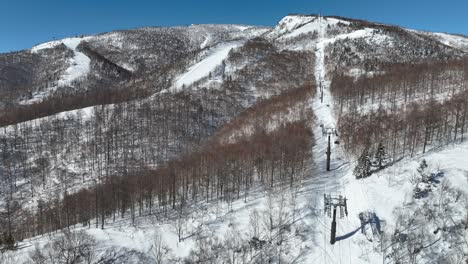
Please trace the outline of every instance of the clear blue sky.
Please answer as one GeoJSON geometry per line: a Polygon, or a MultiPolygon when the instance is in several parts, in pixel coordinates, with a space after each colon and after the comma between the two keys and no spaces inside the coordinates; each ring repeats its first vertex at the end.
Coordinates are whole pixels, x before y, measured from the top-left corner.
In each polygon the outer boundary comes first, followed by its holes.
{"type": "Polygon", "coordinates": [[[82,34],[90,34],[120,29],[125,29],[143,26],[165,26],[210,23],[236,23],[272,26],[284,16],[290,13],[316,13],[320,12],[326,15],[338,15],[394,24],[417,29],[468,34],[468,0],[280,0],[169,0],[165,1],[159,0],[30,0],[0,0],[0,52],[19,50],[53,39],[82,34]]]}

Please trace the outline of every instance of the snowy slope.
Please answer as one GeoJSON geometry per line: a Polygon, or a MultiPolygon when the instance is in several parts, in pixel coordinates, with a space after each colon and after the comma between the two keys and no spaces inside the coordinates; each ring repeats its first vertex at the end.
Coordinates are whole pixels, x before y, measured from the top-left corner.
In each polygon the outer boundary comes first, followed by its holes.
{"type": "Polygon", "coordinates": [[[62,76],[61,75],[55,84],[40,92],[36,92],[32,94],[32,98],[25,100],[20,101],[19,103],[25,105],[41,102],[43,99],[48,97],[56,91],[60,87],[68,86],[72,86],[73,81],[76,81],[86,77],[90,71],[90,58],[83,53],[77,50],[78,45],[83,41],[91,39],[91,37],[84,37],[80,38],[77,37],[73,38],[66,38],[61,40],[44,43],[33,47],[30,50],[31,53],[41,53],[41,51],[54,48],[59,45],[63,44],[64,45],[73,52],[74,56],[67,61],[67,67],[62,76]]]}
{"type": "Polygon", "coordinates": [[[414,32],[420,34],[433,38],[447,46],[455,48],[463,51],[468,52],[468,37],[466,36],[443,33],[441,33],[435,32],[437,33],[423,31],[415,30],[409,30],[410,32],[414,32]]]}
{"type": "Polygon", "coordinates": [[[334,18],[330,18],[319,16],[309,16],[291,15],[283,18],[271,32],[267,34],[267,37],[272,38],[278,38],[284,40],[290,38],[296,37],[302,34],[317,32],[321,29],[325,31],[329,27],[333,27],[340,23],[344,25],[349,25],[350,22],[334,18]]]}
{"type": "Polygon", "coordinates": [[[84,77],[88,74],[90,67],[90,59],[83,53],[77,50],[77,46],[83,41],[89,40],[92,37],[85,37],[81,38],[66,38],[58,41],[54,41],[38,45],[32,48],[30,52],[37,53],[44,49],[49,49],[54,47],[63,43],[65,46],[74,52],[74,57],[68,62],[69,66],[64,74],[58,82],[58,85],[61,86],[69,85],[75,80],[79,78],[84,77]]]}
{"type": "Polygon", "coordinates": [[[468,51],[468,37],[464,36],[452,35],[444,33],[433,33],[442,43],[448,46],[454,47],[465,51],[468,51]]]}
{"type": "Polygon", "coordinates": [[[240,41],[230,42],[221,44],[209,50],[207,56],[203,59],[194,65],[190,67],[188,71],[182,75],[178,77],[171,91],[176,91],[180,90],[184,86],[188,86],[201,79],[208,76],[217,66],[221,65],[223,60],[226,59],[231,49],[237,48],[244,43],[240,41]]]}
{"type": "MultiPolygon", "coordinates": [[[[192,207],[184,224],[184,239],[179,243],[176,230],[177,220],[173,214],[165,217],[157,213],[139,217],[133,227],[129,218],[115,222],[109,221],[104,230],[94,227],[83,229],[98,241],[98,258],[105,260],[116,254],[122,256],[118,263],[143,263],[152,258],[155,236],[160,235],[168,250],[167,257],[181,261],[201,245],[197,239],[199,234],[228,243],[247,243],[252,237],[252,213],[259,212],[263,219],[272,209],[277,215],[285,213],[290,229],[283,250],[287,251],[285,259],[288,263],[380,263],[385,256],[378,249],[380,236],[369,232],[370,225],[362,226],[358,215],[363,212],[374,212],[383,223],[382,228],[388,233],[392,232],[398,221],[396,213],[400,207],[405,207],[407,212],[412,214],[415,207],[411,205],[414,187],[412,180],[421,159],[427,159],[432,171],[443,170],[445,180],[462,191],[468,190],[468,167],[466,160],[468,153],[468,143],[404,160],[365,179],[356,180],[352,172],[355,162],[333,141],[340,139],[332,134],[332,171],[325,171],[325,154],[328,140],[318,125],[328,128],[336,128],[336,122],[332,97],[329,89],[331,73],[327,72],[326,53],[328,46],[339,40],[354,39],[364,39],[377,44],[392,40],[387,36],[370,27],[332,36],[327,36],[325,28],[334,26],[339,23],[350,24],[346,21],[330,18],[325,19],[312,16],[287,16],[266,36],[270,38],[293,38],[305,33],[318,32],[318,39],[305,45],[290,44],[286,49],[303,50],[315,50],[315,67],[310,69],[316,76],[315,84],[323,89],[323,100],[319,88],[314,98],[310,98],[309,105],[318,119],[313,128],[316,145],[312,148],[315,159],[313,165],[309,164],[310,177],[294,190],[278,190],[271,192],[259,189],[229,205],[222,202],[200,203],[192,207]],[[338,221],[337,235],[339,241],[334,245],[329,244],[331,219],[323,213],[323,197],[325,193],[345,196],[348,200],[349,215],[338,221]],[[288,200],[286,207],[282,197],[297,195],[295,202],[288,200]],[[277,212],[285,206],[283,213],[277,212]]],[[[244,41],[230,41],[212,46],[216,38],[209,34],[200,34],[196,42],[206,53],[184,73],[176,78],[169,91],[176,92],[206,77],[226,59],[230,50],[243,45],[244,41]]],[[[89,73],[89,58],[76,49],[83,38],[72,38],[42,44],[30,50],[35,53],[63,44],[75,53],[66,74],[59,80],[59,85],[67,85],[89,73]]],[[[26,262],[35,245],[43,245],[50,237],[46,235],[26,240],[20,243],[15,262],[22,263],[26,262]]],[[[434,33],[444,44],[456,47],[468,47],[468,43],[461,37],[438,33],[434,33]]],[[[267,227],[262,227],[261,235],[265,236],[270,232],[267,227]]],[[[59,117],[69,114],[74,115],[77,111],[63,112],[59,117]]],[[[238,26],[240,31],[249,31],[250,27],[238,26]]],[[[91,108],[85,108],[86,117],[92,114],[91,108]]],[[[265,31],[260,29],[252,35],[265,31]]],[[[72,228],[80,231],[81,226],[72,228]]],[[[430,259],[421,259],[425,263],[430,259]]]]}
{"type": "MultiPolygon", "coordinates": [[[[370,234],[369,227],[365,227],[366,234],[361,233],[361,224],[357,214],[362,212],[373,211],[380,219],[384,230],[391,231],[397,221],[395,211],[399,207],[411,201],[413,187],[411,181],[421,159],[427,159],[431,171],[438,170],[444,171],[444,180],[468,194],[468,165],[465,161],[468,151],[468,142],[464,144],[410,159],[405,160],[366,179],[356,181],[349,167],[341,161],[336,161],[340,155],[335,156],[331,172],[324,172],[323,160],[312,170],[316,176],[306,181],[298,191],[295,211],[297,222],[292,225],[293,229],[301,232],[301,236],[293,236],[287,239],[290,262],[294,259],[300,263],[381,263],[383,255],[378,251],[378,236],[370,234]],[[323,202],[320,198],[326,192],[345,195],[348,199],[349,216],[338,220],[337,236],[339,240],[335,245],[329,244],[330,220],[323,212],[323,202]]],[[[245,200],[237,200],[230,206],[223,204],[202,204],[193,209],[185,223],[184,233],[187,238],[178,243],[174,220],[155,215],[140,218],[135,226],[131,228],[130,220],[108,224],[107,228],[103,230],[98,228],[84,229],[98,241],[98,256],[105,259],[111,252],[124,255],[132,251],[138,252],[149,258],[155,237],[160,234],[173,259],[187,257],[196,244],[194,233],[200,230],[220,239],[233,239],[233,234],[238,239],[249,239],[251,226],[250,217],[254,211],[262,213],[268,211],[269,203],[268,193],[259,191],[249,195],[245,200]]],[[[16,254],[18,263],[24,263],[35,245],[42,245],[50,238],[47,236],[33,238],[20,243],[21,250],[16,254]]],[[[279,207],[281,195],[289,196],[288,191],[272,194],[275,209],[279,207]]],[[[129,256],[122,263],[138,263],[142,259],[129,256]]],[[[325,142],[325,138],[319,140],[325,142]]]]}

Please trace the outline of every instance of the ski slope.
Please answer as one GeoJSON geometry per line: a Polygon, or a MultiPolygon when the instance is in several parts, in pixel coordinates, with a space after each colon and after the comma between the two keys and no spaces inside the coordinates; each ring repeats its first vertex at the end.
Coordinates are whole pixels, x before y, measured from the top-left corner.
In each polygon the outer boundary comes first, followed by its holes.
{"type": "Polygon", "coordinates": [[[237,48],[244,43],[241,41],[234,41],[232,42],[224,43],[214,47],[209,51],[207,56],[203,59],[194,65],[190,67],[188,71],[179,77],[171,89],[174,92],[178,91],[184,87],[188,86],[201,79],[208,76],[217,66],[221,65],[223,60],[226,59],[231,49],[237,48]]]}
{"type": "Polygon", "coordinates": [[[70,85],[74,81],[80,78],[85,76],[89,73],[90,67],[90,58],[83,53],[77,50],[78,45],[83,41],[85,41],[91,37],[86,37],[80,38],[74,37],[76,38],[67,38],[57,41],[48,42],[34,47],[31,50],[32,53],[36,53],[42,50],[52,48],[58,45],[63,44],[69,49],[73,51],[74,55],[68,62],[69,66],[66,70],[63,76],[59,79],[58,84],[60,86],[70,85]]]}
{"type": "MultiPolygon", "coordinates": [[[[403,210],[412,215],[414,209],[404,208],[405,203],[413,203],[413,194],[414,184],[412,180],[421,160],[426,159],[431,166],[429,172],[439,171],[443,165],[444,180],[461,190],[468,192],[468,166],[465,161],[468,154],[468,143],[438,152],[434,152],[418,157],[406,159],[382,171],[376,173],[367,178],[358,180],[353,176],[353,171],[356,161],[346,155],[341,148],[333,143],[337,138],[332,137],[331,172],[326,172],[325,167],[326,161],[327,137],[321,134],[321,127],[316,127],[314,132],[316,143],[313,150],[316,163],[316,167],[313,174],[317,178],[304,188],[309,190],[311,194],[309,201],[313,201],[317,214],[312,216],[307,222],[315,226],[312,250],[307,255],[305,263],[385,263],[386,251],[381,249],[381,234],[372,229],[376,225],[368,223],[363,225],[359,217],[359,213],[375,213],[382,230],[391,234],[396,226],[396,210],[403,210]],[[348,217],[340,218],[337,211],[337,229],[336,233],[337,241],[334,245],[330,244],[331,220],[324,212],[324,194],[341,195],[347,198],[348,217]]],[[[328,45],[340,39],[372,37],[385,42],[385,39],[379,36],[371,29],[364,29],[328,38],[320,27],[315,52],[316,58],[315,73],[318,92],[311,102],[311,106],[317,118],[318,124],[328,128],[336,128],[336,122],[333,110],[333,102],[329,88],[330,82],[325,63],[325,52],[328,45]],[[321,101],[320,84],[323,88],[323,104],[321,101]]],[[[441,248],[451,248],[450,244],[444,243],[441,248]]],[[[434,193],[438,194],[437,188],[434,193]]]]}
{"type": "MultiPolygon", "coordinates": [[[[349,263],[361,263],[358,257],[352,255],[355,249],[351,247],[351,241],[340,241],[333,245],[330,244],[331,220],[324,212],[324,202],[323,198],[324,194],[339,195],[347,195],[345,187],[348,182],[345,176],[349,173],[350,166],[342,150],[334,143],[337,139],[335,135],[331,135],[331,171],[326,172],[326,154],[328,143],[328,137],[322,133],[322,127],[315,127],[314,132],[316,145],[314,147],[313,151],[316,161],[316,167],[313,173],[316,179],[311,184],[308,188],[313,190],[310,200],[315,201],[316,214],[308,220],[312,226],[315,222],[314,240],[314,248],[307,257],[306,263],[343,263],[349,263]]],[[[330,82],[327,75],[327,71],[325,61],[325,53],[327,45],[334,42],[337,39],[346,38],[345,34],[334,38],[326,38],[325,31],[326,24],[322,23],[322,19],[318,17],[318,29],[319,37],[316,44],[316,58],[315,71],[317,92],[312,101],[311,106],[317,118],[317,124],[325,128],[336,129],[336,123],[335,116],[333,112],[333,101],[329,88],[330,82]],[[322,87],[323,93],[323,103],[322,101],[320,87],[322,87]]],[[[337,229],[337,235],[346,233],[351,225],[352,212],[350,212],[349,218],[338,220],[337,229]]],[[[362,37],[365,32],[353,32],[351,36],[362,37]]]]}
{"type": "Polygon", "coordinates": [[[92,37],[86,37],[80,38],[74,37],[76,38],[66,38],[61,40],[44,43],[31,48],[30,53],[38,53],[43,50],[50,49],[62,44],[72,51],[73,51],[74,56],[67,61],[68,67],[64,72],[62,76],[58,79],[57,83],[40,92],[35,92],[30,99],[20,101],[19,103],[25,105],[32,104],[40,102],[52,94],[60,87],[68,86],[72,86],[73,81],[76,81],[87,76],[90,70],[91,59],[77,49],[78,45],[83,41],[90,39],[92,37]]]}

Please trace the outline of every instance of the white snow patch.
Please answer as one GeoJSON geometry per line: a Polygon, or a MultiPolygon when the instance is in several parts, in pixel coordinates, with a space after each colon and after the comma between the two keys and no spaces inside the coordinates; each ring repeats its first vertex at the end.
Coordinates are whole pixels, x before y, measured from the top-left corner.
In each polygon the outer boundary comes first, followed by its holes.
{"type": "Polygon", "coordinates": [[[441,43],[442,43],[448,46],[463,50],[468,51],[468,37],[465,37],[443,33],[433,33],[433,35],[437,37],[441,43]]]}
{"type": "Polygon", "coordinates": [[[53,48],[57,46],[62,43],[59,41],[50,41],[52,42],[47,42],[33,47],[30,51],[33,53],[36,53],[40,51],[45,49],[49,49],[53,48]]]}
{"type": "Polygon", "coordinates": [[[317,32],[322,28],[323,29],[328,27],[329,26],[336,26],[336,24],[340,23],[349,24],[349,22],[332,18],[322,18],[322,17],[314,20],[302,26],[283,36],[282,39],[285,38],[290,38],[298,36],[302,34],[317,32]]]}
{"type": "Polygon", "coordinates": [[[466,52],[468,52],[468,36],[457,35],[445,33],[439,33],[429,32],[411,29],[406,29],[410,32],[412,32],[428,36],[433,38],[437,40],[441,43],[450,47],[462,50],[466,52]]]}
{"type": "Polygon", "coordinates": [[[58,81],[59,86],[69,85],[73,81],[88,74],[90,66],[90,60],[84,53],[77,51],[77,47],[82,41],[88,38],[69,38],[67,39],[63,39],[62,41],[67,47],[73,51],[75,55],[69,62],[71,66],[65,71],[65,75],[58,81]]]}
{"type": "Polygon", "coordinates": [[[221,64],[223,60],[227,57],[231,49],[241,46],[244,43],[240,41],[230,42],[221,44],[213,48],[208,52],[208,56],[194,65],[184,74],[177,79],[174,85],[171,89],[172,91],[176,91],[181,89],[184,85],[187,86],[197,81],[204,77],[208,76],[210,72],[214,70],[217,66],[221,64]]]}
{"type": "Polygon", "coordinates": [[[318,32],[321,27],[324,31],[325,28],[335,26],[339,23],[349,25],[350,22],[338,19],[319,16],[309,16],[291,15],[283,18],[277,25],[268,35],[268,36],[273,38],[278,37],[285,39],[295,37],[307,33],[318,32]]]}
{"type": "Polygon", "coordinates": [[[287,16],[282,19],[275,28],[274,32],[280,35],[283,34],[290,32],[295,29],[303,25],[312,21],[317,18],[314,16],[296,16],[292,15],[294,16],[287,16]]]}
{"type": "Polygon", "coordinates": [[[201,49],[206,48],[209,44],[211,40],[211,36],[210,35],[206,35],[204,40],[202,44],[200,46],[201,49]]]}
{"type": "Polygon", "coordinates": [[[88,74],[90,66],[90,59],[83,53],[77,50],[77,46],[83,41],[89,40],[92,37],[75,37],[71,38],[66,38],[61,40],[49,42],[33,47],[31,50],[32,53],[36,53],[42,50],[47,49],[53,48],[63,43],[65,46],[74,52],[74,57],[68,61],[69,65],[64,74],[58,81],[58,86],[70,85],[72,81],[73,81],[88,74]]]}
{"type": "Polygon", "coordinates": [[[252,27],[250,26],[236,25],[236,29],[237,28],[242,31],[244,31],[252,27]]]}

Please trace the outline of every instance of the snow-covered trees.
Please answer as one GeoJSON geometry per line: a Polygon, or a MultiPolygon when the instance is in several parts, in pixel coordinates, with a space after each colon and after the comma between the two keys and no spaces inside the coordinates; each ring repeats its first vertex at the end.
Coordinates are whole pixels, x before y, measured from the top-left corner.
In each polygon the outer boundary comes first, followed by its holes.
{"type": "MultiPolygon", "coordinates": [[[[212,142],[194,152],[170,161],[156,169],[144,169],[130,172],[126,175],[118,177],[110,175],[102,182],[97,181],[87,189],[83,189],[72,193],[64,192],[62,198],[58,196],[50,202],[40,202],[36,213],[25,220],[35,224],[28,231],[42,233],[64,228],[76,224],[90,225],[91,221],[103,229],[108,218],[127,217],[127,213],[131,214],[132,223],[136,223],[136,217],[143,214],[145,210],[167,214],[171,207],[179,216],[174,227],[181,242],[185,236],[185,207],[202,200],[207,201],[220,200],[231,204],[234,200],[239,199],[255,184],[271,187],[282,186],[292,186],[304,178],[307,162],[310,162],[313,136],[306,122],[297,122],[280,127],[269,133],[261,131],[246,137],[236,143],[227,144],[212,142]]],[[[97,158],[95,167],[100,168],[103,157],[97,158]]],[[[15,228],[18,232],[24,228],[15,223],[15,228]]],[[[276,223],[271,223],[274,228],[276,223]]],[[[127,169],[133,166],[128,165],[127,169]]]]}
{"type": "Polygon", "coordinates": [[[5,230],[0,238],[0,249],[11,250],[15,248],[15,241],[12,234],[6,231],[5,230]]]}
{"type": "Polygon", "coordinates": [[[426,160],[424,159],[422,159],[418,168],[417,167],[417,172],[418,172],[420,176],[422,181],[427,182],[428,178],[428,165],[426,160]]]}
{"type": "Polygon", "coordinates": [[[70,232],[66,230],[62,233],[58,234],[58,236],[41,248],[37,246],[30,256],[31,261],[35,264],[56,263],[61,263],[90,264],[95,262],[95,251],[96,243],[94,239],[83,231],[70,232]]]}
{"type": "Polygon", "coordinates": [[[468,249],[466,238],[468,234],[466,227],[466,210],[468,207],[468,198],[466,192],[458,189],[454,186],[446,179],[442,179],[439,185],[434,186],[433,190],[423,197],[414,197],[403,207],[396,209],[397,224],[392,234],[387,234],[390,239],[385,242],[384,248],[390,249],[387,255],[388,259],[398,263],[418,263],[425,262],[429,259],[437,263],[463,263],[458,260],[466,259],[466,252],[468,249]],[[456,260],[456,262],[451,262],[451,260],[456,260]]]}
{"type": "Polygon", "coordinates": [[[431,193],[434,182],[436,181],[435,178],[436,177],[442,176],[443,174],[442,172],[432,173],[429,170],[428,165],[425,159],[422,159],[417,170],[418,174],[416,177],[414,191],[414,197],[417,199],[423,198],[427,196],[430,191],[431,193]]]}
{"type": "Polygon", "coordinates": [[[388,163],[388,157],[386,152],[385,147],[382,143],[379,143],[379,144],[374,155],[374,158],[373,165],[380,169],[384,168],[388,163]]]}
{"type": "Polygon", "coordinates": [[[278,190],[269,190],[267,196],[264,201],[264,210],[251,210],[249,218],[249,226],[248,230],[238,228],[239,222],[225,223],[228,227],[223,233],[222,237],[217,236],[212,230],[203,230],[196,234],[196,246],[185,260],[186,263],[198,263],[202,262],[213,263],[286,263],[300,256],[303,250],[309,250],[306,248],[293,248],[298,245],[292,242],[302,235],[301,229],[304,224],[292,221],[295,208],[290,207],[289,194],[290,188],[286,185],[285,188],[278,188],[278,190]]]}
{"type": "Polygon", "coordinates": [[[154,238],[153,245],[152,243],[151,250],[151,254],[154,259],[155,263],[156,264],[163,264],[168,262],[166,261],[170,258],[171,252],[170,248],[167,247],[162,238],[161,234],[157,233],[154,238]]]}
{"type": "Polygon", "coordinates": [[[353,172],[354,176],[358,179],[367,177],[371,175],[375,171],[384,168],[388,165],[388,159],[386,151],[384,145],[380,142],[372,158],[368,146],[365,147],[361,154],[359,158],[356,166],[353,172]]]}
{"type": "Polygon", "coordinates": [[[368,144],[369,139],[374,143],[382,143],[392,160],[397,160],[408,155],[413,156],[419,152],[423,152],[429,149],[446,145],[451,143],[462,142],[466,137],[466,133],[468,130],[468,123],[466,119],[468,115],[468,89],[453,97],[446,99],[444,102],[414,103],[409,104],[405,107],[395,107],[391,110],[386,110],[382,109],[374,111],[367,112],[363,114],[349,112],[340,117],[338,127],[341,132],[341,138],[345,149],[353,153],[357,152],[368,144]]]}
{"type": "Polygon", "coordinates": [[[363,151],[361,155],[358,160],[358,163],[354,169],[353,173],[354,175],[357,179],[364,178],[369,176],[371,172],[371,160],[369,154],[367,146],[363,151]]]}

